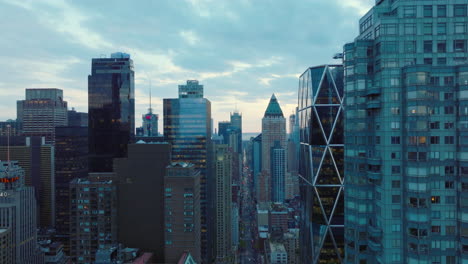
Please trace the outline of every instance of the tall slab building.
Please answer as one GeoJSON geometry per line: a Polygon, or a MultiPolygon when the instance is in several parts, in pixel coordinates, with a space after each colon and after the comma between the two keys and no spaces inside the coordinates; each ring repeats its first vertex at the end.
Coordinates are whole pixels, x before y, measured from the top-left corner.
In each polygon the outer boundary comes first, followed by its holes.
{"type": "Polygon", "coordinates": [[[211,240],[213,227],[212,216],[214,204],[213,199],[213,182],[210,177],[210,171],[211,135],[212,131],[211,124],[211,102],[207,99],[203,97],[203,85],[201,85],[195,80],[188,80],[186,85],[179,85],[179,99],[163,99],[164,117],[164,136],[166,141],[172,144],[172,161],[177,162],[186,162],[194,164],[195,168],[200,171],[201,235],[202,258],[206,261],[212,257],[212,246],[207,245],[211,240]]]}
{"type": "Polygon", "coordinates": [[[22,131],[24,136],[40,136],[45,138],[47,144],[54,144],[55,140],[55,127],[68,125],[67,102],[63,100],[63,90],[54,88],[33,88],[24,90],[26,99],[17,101],[17,122],[22,123],[22,131]]]}
{"type": "Polygon", "coordinates": [[[232,155],[238,154],[231,151],[228,145],[222,144],[215,144],[213,147],[214,156],[213,165],[213,174],[215,182],[215,243],[216,263],[229,263],[232,259],[232,228],[231,224],[232,218],[231,219],[232,207],[232,164],[233,160],[232,155]]]}
{"type": "Polygon", "coordinates": [[[262,151],[261,155],[262,159],[261,163],[262,169],[259,181],[263,183],[259,185],[259,187],[257,194],[259,201],[271,201],[271,168],[272,164],[271,157],[271,151],[274,146],[276,141],[278,141],[281,148],[286,149],[286,120],[284,117],[283,113],[275,95],[273,94],[270,100],[262,120],[262,128],[261,145],[262,151]]]}
{"type": "Polygon", "coordinates": [[[114,164],[115,175],[118,180],[117,186],[118,212],[118,241],[128,247],[134,248],[138,248],[146,252],[150,252],[154,254],[156,263],[164,263],[164,232],[165,228],[164,223],[164,178],[166,175],[166,167],[170,164],[171,154],[171,145],[167,143],[144,143],[140,141],[135,144],[128,145],[128,157],[115,159],[114,164]]]}
{"type": "Polygon", "coordinates": [[[344,171],[343,118],[344,114],[343,75],[343,67],[339,65],[325,65],[309,68],[300,76],[299,85],[299,106],[298,111],[300,131],[300,160],[299,164],[301,211],[300,235],[301,243],[306,246],[301,248],[302,263],[344,263],[344,201],[343,197],[344,171]]]}
{"type": "Polygon", "coordinates": [[[37,244],[37,229],[35,192],[33,187],[25,185],[24,170],[19,166],[17,161],[2,161],[0,165],[0,227],[1,237],[9,240],[1,240],[2,250],[2,254],[5,258],[1,259],[2,263],[20,264],[24,263],[39,264],[44,263],[43,257],[37,244]]]}
{"type": "Polygon", "coordinates": [[[345,158],[346,187],[345,192],[345,246],[347,263],[468,263],[468,147],[468,125],[467,0],[404,1],[380,0],[360,21],[360,33],[354,41],[344,46],[345,88],[346,105],[345,158]]]}
{"type": "Polygon", "coordinates": [[[110,58],[93,58],[92,62],[91,75],[88,76],[88,118],[89,140],[89,172],[111,172],[114,158],[126,157],[127,151],[127,144],[134,138],[135,128],[134,81],[134,73],[133,62],[128,54],[122,53],[113,53],[110,58]]]}

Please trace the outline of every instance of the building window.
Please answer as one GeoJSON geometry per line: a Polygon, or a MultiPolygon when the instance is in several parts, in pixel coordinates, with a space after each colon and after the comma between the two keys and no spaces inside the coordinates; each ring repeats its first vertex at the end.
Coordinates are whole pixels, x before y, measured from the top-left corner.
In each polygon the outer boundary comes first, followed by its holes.
{"type": "Polygon", "coordinates": [[[438,41],[437,44],[437,50],[438,52],[442,52],[442,53],[446,52],[446,41],[438,41]]]}
{"type": "Polygon", "coordinates": [[[454,127],[454,123],[452,122],[448,122],[444,123],[444,128],[447,129],[453,129],[454,127]]]}
{"type": "Polygon", "coordinates": [[[441,230],[441,227],[439,226],[432,226],[431,228],[431,232],[433,233],[440,234],[441,230]]]}
{"type": "Polygon", "coordinates": [[[403,17],[407,18],[411,17],[415,17],[416,15],[416,7],[414,6],[404,6],[403,9],[403,17]]]}
{"type": "Polygon", "coordinates": [[[439,204],[440,202],[440,196],[432,196],[431,199],[431,203],[434,204],[439,204]]]}
{"type": "Polygon", "coordinates": [[[437,26],[437,34],[440,35],[445,35],[446,33],[446,23],[438,23],[437,26]]]}
{"type": "Polygon", "coordinates": [[[455,196],[446,196],[445,203],[446,204],[455,204],[455,196]]]}
{"type": "Polygon", "coordinates": [[[423,44],[423,51],[426,53],[432,53],[432,41],[430,40],[425,40],[423,44]]]}
{"type": "MultiPolygon", "coordinates": [[[[440,144],[440,140],[439,136],[431,136],[430,139],[430,143],[433,144],[440,144]]],[[[432,122],[431,124],[433,124],[432,122]]]]}
{"type": "Polygon", "coordinates": [[[445,181],[445,188],[448,189],[454,189],[455,187],[455,185],[453,181],[445,181]]]}
{"type": "Polygon", "coordinates": [[[392,166],[392,174],[400,174],[400,168],[401,170],[400,166],[392,166]]]}
{"type": "Polygon", "coordinates": [[[437,17],[446,17],[447,14],[446,5],[438,5],[437,8],[437,17]]]}
{"type": "Polygon", "coordinates": [[[391,139],[391,144],[400,144],[400,137],[398,136],[392,136],[391,139]]]}
{"type": "Polygon", "coordinates": [[[466,40],[454,40],[453,44],[454,42],[453,48],[455,52],[464,52],[466,47],[465,48],[466,44],[465,46],[466,42],[466,40]]]}
{"type": "Polygon", "coordinates": [[[425,5],[423,8],[423,16],[426,17],[433,17],[433,6],[431,5],[425,5]]]}
{"type": "Polygon", "coordinates": [[[454,136],[445,136],[444,139],[444,143],[447,144],[454,144],[454,136]]]}
{"type": "Polygon", "coordinates": [[[463,22],[455,22],[454,25],[454,33],[457,34],[464,34],[466,31],[466,24],[463,22]]]}
{"type": "Polygon", "coordinates": [[[454,107],[452,106],[445,106],[444,109],[444,114],[454,114],[454,107]]]}
{"type": "Polygon", "coordinates": [[[432,23],[424,23],[423,26],[423,34],[426,35],[431,35],[433,34],[433,30],[432,27],[433,27],[432,23]]]}
{"type": "Polygon", "coordinates": [[[433,61],[432,58],[424,58],[423,63],[423,64],[428,65],[432,65],[433,61]]]}
{"type": "Polygon", "coordinates": [[[392,181],[392,188],[400,188],[401,184],[400,186],[401,182],[399,180],[396,180],[392,181]]]}
{"type": "Polygon", "coordinates": [[[440,65],[446,65],[447,63],[447,59],[445,58],[437,58],[437,64],[440,65]]]}
{"type": "Polygon", "coordinates": [[[404,52],[408,53],[412,53],[416,52],[416,41],[405,41],[404,44],[404,52]]]}
{"type": "Polygon", "coordinates": [[[395,210],[392,210],[392,217],[401,217],[401,210],[397,210],[399,209],[395,210]]]}
{"type": "Polygon", "coordinates": [[[412,24],[404,24],[404,34],[409,35],[417,34],[416,33],[416,27],[414,23],[410,23],[412,24]]]}
{"type": "Polygon", "coordinates": [[[401,196],[399,195],[392,195],[392,203],[400,203],[401,201],[401,196]]]}
{"type": "Polygon", "coordinates": [[[467,8],[466,4],[458,4],[453,6],[454,10],[454,16],[459,17],[465,17],[467,13],[467,8]]]}

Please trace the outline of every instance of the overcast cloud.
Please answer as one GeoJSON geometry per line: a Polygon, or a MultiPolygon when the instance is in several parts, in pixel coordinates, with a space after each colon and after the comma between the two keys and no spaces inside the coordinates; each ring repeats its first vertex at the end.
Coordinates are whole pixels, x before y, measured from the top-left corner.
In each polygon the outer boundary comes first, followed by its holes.
{"type": "Polygon", "coordinates": [[[65,100],[79,111],[87,111],[87,77],[90,72],[91,58],[100,57],[118,51],[130,53],[135,65],[136,85],[136,104],[137,126],[141,123],[141,114],[147,112],[149,79],[152,85],[153,107],[160,116],[160,128],[162,128],[162,98],[177,98],[177,84],[183,84],[188,79],[198,79],[205,87],[205,97],[211,101],[214,121],[229,120],[229,113],[236,108],[243,114],[245,132],[256,132],[261,130],[261,118],[272,93],[276,94],[286,116],[291,114],[297,102],[298,77],[307,67],[336,62],[331,58],[333,54],[341,51],[344,44],[354,39],[358,32],[358,20],[373,4],[375,0],[296,0],[292,1],[272,0],[210,0],[104,1],[87,0],[73,1],[54,1],[0,0],[1,33],[0,46],[2,50],[0,57],[0,121],[16,117],[16,100],[24,99],[24,88],[52,87],[63,89],[65,100]]]}

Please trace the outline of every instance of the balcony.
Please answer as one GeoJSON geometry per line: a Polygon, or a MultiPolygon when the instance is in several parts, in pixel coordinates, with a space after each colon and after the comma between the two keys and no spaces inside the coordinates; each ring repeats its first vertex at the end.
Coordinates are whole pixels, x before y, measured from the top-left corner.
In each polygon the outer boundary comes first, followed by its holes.
{"type": "Polygon", "coordinates": [[[372,101],[368,101],[367,104],[366,108],[369,109],[377,109],[381,108],[381,101],[379,100],[370,100],[372,101]]]}
{"type": "Polygon", "coordinates": [[[381,180],[382,176],[381,177],[381,172],[369,171],[367,171],[367,175],[368,179],[377,180],[381,180]]]}
{"type": "Polygon", "coordinates": [[[368,242],[369,247],[372,251],[376,252],[380,252],[382,249],[382,247],[381,242],[378,242],[371,239],[369,239],[368,242]]]}
{"type": "Polygon", "coordinates": [[[366,96],[375,95],[380,95],[381,93],[381,88],[379,87],[370,87],[370,88],[366,90],[366,96]]]}
{"type": "Polygon", "coordinates": [[[373,237],[380,238],[382,237],[382,230],[380,228],[370,225],[368,227],[368,231],[369,235],[373,237]]]}
{"type": "Polygon", "coordinates": [[[381,165],[381,158],[379,157],[370,157],[368,158],[367,159],[367,163],[370,165],[381,165]]]}

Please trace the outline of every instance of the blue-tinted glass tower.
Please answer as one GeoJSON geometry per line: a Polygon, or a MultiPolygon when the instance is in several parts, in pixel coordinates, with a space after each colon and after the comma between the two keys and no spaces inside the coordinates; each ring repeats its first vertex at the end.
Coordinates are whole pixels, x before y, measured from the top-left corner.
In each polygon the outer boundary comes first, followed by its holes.
{"type": "Polygon", "coordinates": [[[342,263],[344,259],[344,222],[343,209],[344,205],[343,192],[344,177],[343,168],[344,151],[343,136],[344,97],[343,92],[343,67],[339,65],[324,65],[307,69],[300,77],[299,84],[299,105],[298,109],[300,141],[300,159],[299,166],[301,206],[302,210],[301,221],[301,247],[302,263],[342,263]]]}
{"type": "Polygon", "coordinates": [[[441,1],[399,1],[383,0],[378,2],[360,21],[360,33],[355,41],[344,46],[346,114],[345,121],[345,171],[346,177],[345,200],[345,227],[346,263],[468,263],[468,147],[468,129],[467,0],[441,1]]]}
{"type": "Polygon", "coordinates": [[[213,185],[213,181],[209,180],[209,168],[211,144],[211,102],[207,99],[203,97],[203,85],[199,85],[197,80],[189,80],[186,85],[179,85],[179,98],[175,99],[163,99],[164,117],[164,136],[166,140],[172,144],[172,162],[186,162],[194,164],[196,169],[200,171],[200,186],[201,229],[202,257],[206,262],[211,256],[211,247],[207,244],[211,241],[210,237],[212,229],[211,214],[214,205],[212,197],[210,195],[214,193],[213,185]]]}

